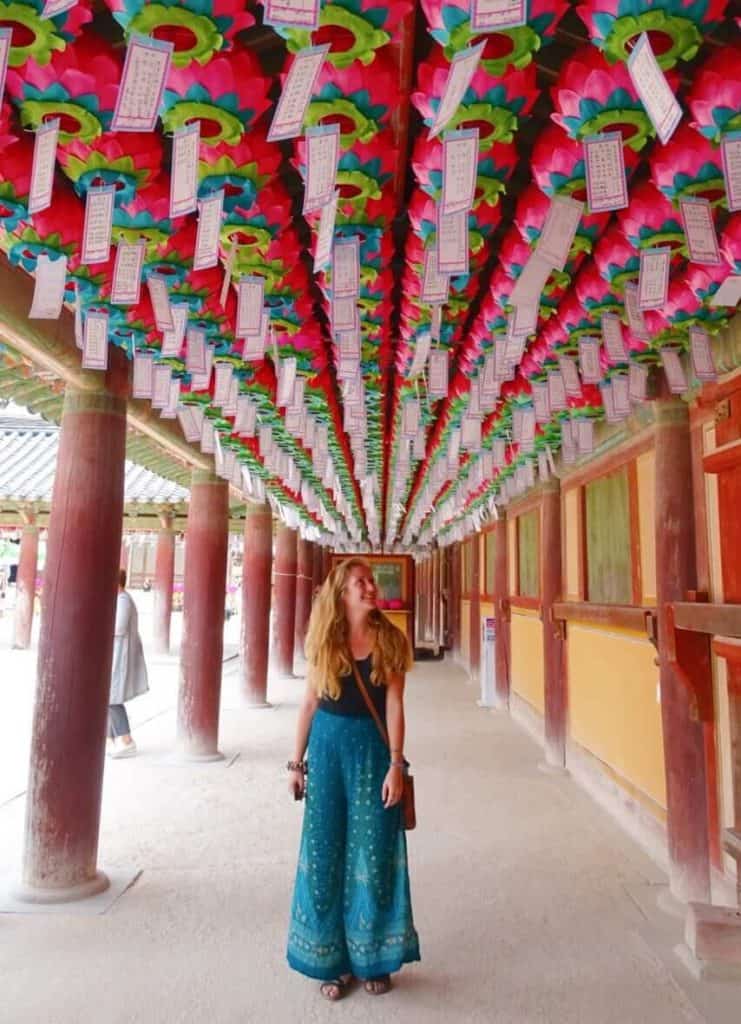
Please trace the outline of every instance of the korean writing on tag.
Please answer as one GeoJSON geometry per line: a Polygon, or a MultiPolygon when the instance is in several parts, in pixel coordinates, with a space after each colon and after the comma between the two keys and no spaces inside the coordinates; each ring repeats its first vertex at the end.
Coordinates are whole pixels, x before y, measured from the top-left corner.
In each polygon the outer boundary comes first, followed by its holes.
{"type": "Polygon", "coordinates": [[[190,374],[204,374],[207,368],[206,361],[206,336],[203,330],[195,328],[191,328],[187,330],[186,341],[186,371],[190,374]]]}
{"type": "Polygon", "coordinates": [[[465,210],[445,215],[438,206],[437,250],[438,258],[438,269],[441,274],[451,275],[468,274],[469,270],[469,211],[465,210]]]}
{"type": "Polygon", "coordinates": [[[151,399],[153,386],[153,374],[154,358],[153,353],[135,353],[133,360],[133,371],[132,394],[134,399],[151,399]]]}
{"type": "Polygon", "coordinates": [[[582,380],[584,384],[598,384],[602,378],[602,370],[600,358],[600,344],[597,339],[584,336],[579,339],[579,361],[582,380]]]}
{"type": "Polygon", "coordinates": [[[594,421],[590,419],[581,418],[576,421],[576,441],[578,450],[580,455],[588,455],[592,453],[594,446],[594,421]]]}
{"type": "Polygon", "coordinates": [[[670,391],[674,394],[682,394],[686,392],[688,388],[688,384],[685,372],[678,351],[674,349],[662,348],[660,353],[663,365],[670,391]]]}
{"type": "Polygon", "coordinates": [[[441,338],[442,318],[442,306],[437,305],[432,308],[430,333],[433,341],[439,342],[441,338]]]}
{"type": "Polygon", "coordinates": [[[550,421],[551,415],[551,411],[548,392],[548,385],[544,382],[540,382],[532,381],[531,386],[536,421],[539,423],[546,423],[550,421]]]}
{"type": "Polygon", "coordinates": [[[579,397],[581,394],[581,384],[576,366],[576,364],[573,359],[567,356],[561,355],[558,359],[559,366],[564,383],[566,394],[572,397],[579,397]]]}
{"type": "MultiPolygon", "coordinates": [[[[721,148],[722,162],[726,193],[729,211],[733,212],[741,210],[741,130],[725,134],[721,141],[721,148]]],[[[0,89],[0,98],[2,93],[0,89]]]]}
{"type": "Polygon", "coordinates": [[[268,141],[276,141],[295,137],[300,134],[306,111],[327,53],[330,48],[329,43],[321,46],[306,48],[295,55],[282,89],[268,134],[268,141]]]}
{"type": "Polygon", "coordinates": [[[52,261],[46,253],[41,253],[37,258],[36,266],[34,292],[31,308],[28,315],[30,319],[58,320],[60,316],[62,309],[66,284],[67,258],[65,254],[52,261]]]}
{"type": "Polygon", "coordinates": [[[333,250],[332,273],[332,293],[334,298],[357,298],[360,284],[359,257],[359,240],[357,236],[347,238],[340,238],[335,242],[333,250]]]}
{"type": "Polygon", "coordinates": [[[264,23],[269,25],[307,29],[317,29],[319,21],[320,0],[263,0],[265,9],[264,16],[264,23]]]}
{"type": "Polygon", "coordinates": [[[629,379],[628,375],[617,373],[611,379],[614,408],[617,417],[623,419],[630,415],[631,410],[629,390],[629,379]]]}
{"type": "Polygon", "coordinates": [[[78,0],[45,0],[44,6],[41,12],[41,17],[45,19],[50,19],[76,6],[78,0]]]}
{"type": "Polygon", "coordinates": [[[340,126],[336,124],[320,125],[308,129],[305,134],[307,161],[307,174],[302,213],[307,214],[320,209],[332,200],[335,189],[340,143],[340,126]]]}
{"type": "Polygon", "coordinates": [[[691,261],[705,265],[718,265],[722,262],[717,239],[711,206],[707,198],[693,196],[680,198],[680,208],[691,261]]]}
{"type": "Polygon", "coordinates": [[[621,209],[628,206],[629,199],[624,160],[622,136],[620,132],[612,132],[583,138],[583,144],[585,159],[588,208],[591,214],[621,209]]]}
{"type": "Polygon", "coordinates": [[[623,363],[626,359],[626,353],[621,320],[616,314],[604,313],[601,319],[602,340],[606,351],[612,363],[623,363]]]}
{"type": "Polygon", "coordinates": [[[446,133],[443,140],[443,165],[441,209],[442,214],[447,215],[470,210],[473,204],[476,182],[479,139],[478,128],[453,131],[446,133]]]}
{"type": "Polygon", "coordinates": [[[629,369],[629,396],[631,401],[636,403],[645,401],[647,392],[648,374],[648,367],[642,364],[631,362],[629,369]]]}
{"type": "Polygon", "coordinates": [[[625,312],[629,327],[632,333],[640,340],[648,340],[649,335],[642,312],[638,304],[638,286],[632,282],[627,282],[624,290],[625,302],[625,312]]]}
{"type": "Polygon", "coordinates": [[[729,275],[723,282],[717,290],[710,298],[709,305],[713,307],[723,306],[734,307],[741,301],[741,275],[729,275]]]}
{"type": "Polygon", "coordinates": [[[228,254],[224,268],[224,273],[222,281],[222,286],[220,294],[219,303],[222,309],[226,308],[236,257],[238,246],[233,243],[230,248],[228,254]]]}
{"type": "Polygon", "coordinates": [[[107,262],[110,256],[111,233],[115,200],[115,185],[92,187],[87,190],[81,261],[84,265],[89,265],[107,262]]]}
{"type": "Polygon", "coordinates": [[[252,335],[260,335],[262,330],[262,321],[264,302],[264,278],[257,276],[246,275],[241,277],[237,285],[237,292],[238,298],[235,334],[237,338],[242,338],[252,335]]]}
{"type": "Polygon", "coordinates": [[[214,369],[214,394],[213,401],[216,406],[222,407],[228,404],[232,382],[233,370],[231,363],[221,362],[216,362],[214,369]]]}
{"type": "Polygon", "coordinates": [[[280,407],[287,407],[293,405],[296,384],[297,372],[297,358],[291,357],[280,362],[278,373],[276,404],[280,407]]]}
{"type": "Polygon", "coordinates": [[[202,199],[197,201],[198,215],[198,223],[193,263],[194,270],[210,269],[218,264],[220,234],[221,230],[224,198],[224,189],[220,190],[202,199]]]}
{"type": "Polygon", "coordinates": [[[4,95],[5,82],[8,64],[9,54],[11,43],[11,29],[7,28],[0,28],[0,104],[4,95]]]}
{"type": "Polygon", "coordinates": [[[638,287],[638,309],[643,310],[660,309],[666,302],[669,278],[671,255],[671,250],[666,247],[643,249],[640,255],[640,265],[638,287]]]}
{"type": "Polygon", "coordinates": [[[155,363],[153,370],[152,395],[151,400],[152,408],[160,410],[164,409],[169,401],[170,393],[170,386],[172,378],[172,369],[169,365],[162,363],[155,363]]]}
{"type": "Polygon", "coordinates": [[[174,219],[197,210],[198,170],[200,143],[200,121],[195,121],[177,130],[173,137],[173,149],[170,185],[170,217],[174,219]]]}
{"type": "Polygon", "coordinates": [[[698,380],[711,382],[717,380],[717,372],[713,356],[710,339],[708,332],[698,326],[694,326],[689,329],[690,348],[693,371],[698,380]]]}
{"type": "Polygon", "coordinates": [[[547,373],[548,395],[549,401],[552,412],[562,411],[567,408],[567,395],[563,377],[560,371],[551,370],[547,373]]]}
{"type": "Polygon", "coordinates": [[[519,27],[525,24],[527,20],[527,0],[471,0],[470,24],[472,33],[499,31],[503,29],[519,27]]]}
{"type": "Polygon", "coordinates": [[[654,55],[648,36],[644,31],[634,46],[627,62],[627,68],[636,91],[656,131],[661,142],[665,144],[671,137],[682,118],[682,110],[663,73],[654,55]]]}
{"type": "Polygon", "coordinates": [[[142,272],[146,250],[146,243],[142,241],[134,243],[119,242],[117,246],[111,294],[111,302],[116,305],[138,305],[140,298],[142,272]]]}
{"type": "Polygon", "coordinates": [[[436,246],[430,246],[425,251],[424,270],[421,297],[421,302],[428,304],[443,304],[447,302],[449,290],[449,280],[448,276],[440,272],[438,264],[438,251],[436,246]]]}
{"type": "Polygon", "coordinates": [[[327,267],[330,263],[339,195],[339,191],[335,191],[331,200],[322,208],[314,258],[314,269],[315,273],[327,267]]]}
{"type": "Polygon", "coordinates": [[[161,411],[161,418],[166,419],[175,419],[180,396],[180,383],[179,379],[171,375],[170,383],[167,400],[161,411]]]}
{"type": "Polygon", "coordinates": [[[164,332],[175,329],[170,304],[167,283],[164,278],[155,274],[151,274],[147,282],[149,294],[155,318],[155,322],[157,329],[164,332]]]}
{"type": "Polygon", "coordinates": [[[133,33],[129,38],[124,68],[110,131],[143,132],[154,132],[170,67],[173,43],[133,33]]]}
{"type": "Polygon", "coordinates": [[[213,348],[207,344],[205,348],[205,368],[203,372],[193,372],[191,375],[191,392],[205,391],[209,390],[211,381],[214,352],[213,348]]]}
{"type": "Polygon", "coordinates": [[[85,318],[82,363],[83,368],[102,370],[107,369],[108,361],[108,314],[104,312],[89,312],[85,318]]]}
{"type": "Polygon", "coordinates": [[[197,442],[200,438],[200,425],[193,415],[194,409],[189,406],[184,406],[177,410],[177,417],[184,435],[185,440],[189,443],[197,442]]]}
{"type": "Polygon", "coordinates": [[[28,214],[34,214],[46,209],[51,205],[53,189],[56,156],[60,126],[60,120],[56,118],[44,123],[36,130],[32,168],[31,181],[28,200],[28,214]]]}
{"type": "Polygon", "coordinates": [[[450,65],[447,79],[428,138],[433,139],[443,130],[456,112],[466,92],[478,65],[480,57],[485,47],[485,43],[481,43],[476,46],[465,49],[456,53],[450,65]]]}
{"type": "Polygon", "coordinates": [[[448,390],[448,374],[449,368],[447,352],[442,350],[435,350],[430,353],[428,369],[428,394],[431,399],[436,399],[446,397],[448,390]]]}
{"type": "Polygon", "coordinates": [[[430,350],[431,344],[431,338],[429,333],[425,332],[418,335],[416,340],[413,358],[411,365],[408,372],[408,377],[412,378],[420,374],[424,370],[430,350]]]}
{"type": "Polygon", "coordinates": [[[538,306],[529,304],[514,306],[508,318],[508,338],[513,339],[525,339],[536,331],[538,318],[538,306]]]}
{"type": "Polygon", "coordinates": [[[331,305],[332,317],[332,325],[335,333],[342,330],[353,331],[359,330],[360,324],[358,311],[355,297],[347,297],[343,298],[334,298],[331,305]]]}
{"type": "Polygon", "coordinates": [[[569,253],[584,210],[584,203],[565,196],[554,196],[551,200],[549,211],[536,247],[536,254],[554,269],[563,270],[568,260],[569,253]]]}
{"type": "Polygon", "coordinates": [[[81,298],[79,289],[76,285],[75,290],[74,319],[74,328],[75,344],[78,349],[82,350],[84,342],[84,332],[82,314],[81,298]]]}
{"type": "Polygon", "coordinates": [[[173,321],[173,329],[164,331],[161,352],[163,357],[179,357],[181,353],[185,334],[189,309],[186,304],[171,304],[170,308],[173,321]]]}
{"type": "Polygon", "coordinates": [[[509,300],[512,306],[526,305],[539,306],[541,296],[551,273],[551,265],[535,252],[530,257],[517,278],[509,300]]]}

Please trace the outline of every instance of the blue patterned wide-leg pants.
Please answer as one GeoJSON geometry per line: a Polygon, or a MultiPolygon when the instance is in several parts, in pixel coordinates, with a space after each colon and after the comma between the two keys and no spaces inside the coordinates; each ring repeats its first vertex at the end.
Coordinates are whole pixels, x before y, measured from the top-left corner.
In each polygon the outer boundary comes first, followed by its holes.
{"type": "Polygon", "coordinates": [[[364,979],[398,971],[402,964],[420,959],[418,938],[413,923],[407,864],[406,835],[400,825],[400,807],[383,808],[381,790],[390,759],[372,718],[341,716],[317,710],[313,719],[308,749],[309,773],[298,868],[292,904],[287,956],[290,967],[314,979],[329,980],[347,972],[364,979]]]}

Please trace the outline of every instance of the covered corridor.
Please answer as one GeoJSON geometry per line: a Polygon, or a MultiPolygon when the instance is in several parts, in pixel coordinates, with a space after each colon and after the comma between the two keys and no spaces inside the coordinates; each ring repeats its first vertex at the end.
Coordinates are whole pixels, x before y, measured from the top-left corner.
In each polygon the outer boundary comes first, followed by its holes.
{"type": "MultiPolygon", "coordinates": [[[[77,1024],[95,1017],[114,1024],[249,1024],[331,1020],[340,1012],[347,1021],[460,1022],[475,1024],[629,1024],[646,1019],[655,1024],[732,1024],[738,1005],[738,987],[724,983],[696,983],[672,952],[682,935],[683,922],[658,910],[657,895],[667,887],[666,875],[570,778],[539,772],[540,748],[511,718],[477,708],[475,690],[461,670],[448,661],[417,663],[408,685],[409,754],[417,776],[420,826],[409,838],[412,885],[424,961],[400,972],[394,995],[375,1002],[360,990],[336,1009],[318,998],[315,984],[285,969],[285,931],[302,810],[287,796],[280,753],[289,747],[301,681],[270,680],[275,709],[253,712],[239,705],[235,663],[226,663],[221,728],[224,762],[205,766],[175,764],[169,756],[175,725],[175,681],[165,675],[155,692],[160,713],[136,727],[140,758],[106,764],[100,862],[114,878],[142,873],[103,915],[82,904],[43,915],[0,915],[4,1020],[17,1024],[77,1024]]],[[[23,799],[0,807],[0,834],[14,839],[1,845],[0,874],[20,855],[23,799]]]]}

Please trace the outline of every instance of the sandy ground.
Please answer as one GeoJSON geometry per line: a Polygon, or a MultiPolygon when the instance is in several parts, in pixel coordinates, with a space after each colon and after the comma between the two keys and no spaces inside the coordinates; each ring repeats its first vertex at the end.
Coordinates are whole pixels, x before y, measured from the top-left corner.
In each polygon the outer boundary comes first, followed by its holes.
{"type": "MultiPolygon", "coordinates": [[[[398,974],[393,994],[375,998],[358,989],[336,1007],[319,998],[316,984],[288,970],[284,958],[285,935],[302,811],[285,793],[285,770],[303,680],[271,680],[272,710],[252,711],[240,706],[235,661],[225,665],[220,745],[226,761],[196,767],[171,761],[176,685],[176,659],[152,663],[153,693],[130,706],[140,757],[106,764],[99,862],[106,871],[142,871],[136,882],[103,914],[0,914],[0,1021],[5,1024],[298,1024],[327,1021],[489,1024],[631,1024],[736,1023],[741,987],[728,983],[695,983],[671,951],[681,938],[682,922],[658,911],[655,900],[667,880],[649,859],[570,778],[544,775],[536,769],[542,752],[507,716],[477,709],[474,690],[452,662],[417,664],[408,684],[409,753],[417,778],[419,827],[409,838],[413,901],[423,960],[398,974]]],[[[32,655],[0,651],[0,711],[5,745],[12,730],[21,738],[30,718],[32,655]]],[[[12,879],[18,872],[24,809],[23,784],[0,798],[0,876],[12,879]]],[[[10,771],[11,746],[1,746],[0,779],[10,771]]],[[[12,758],[22,756],[23,738],[13,746],[12,758]]],[[[25,764],[14,770],[16,781],[25,777],[25,764]]]]}

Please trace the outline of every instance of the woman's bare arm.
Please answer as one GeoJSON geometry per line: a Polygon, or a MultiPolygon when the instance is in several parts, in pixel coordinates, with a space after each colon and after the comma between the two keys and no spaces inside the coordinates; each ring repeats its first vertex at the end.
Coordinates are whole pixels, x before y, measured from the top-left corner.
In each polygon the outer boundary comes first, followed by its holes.
{"type": "MultiPolygon", "coordinates": [[[[313,684],[308,681],[301,704],[299,708],[294,749],[292,760],[298,762],[303,761],[307,746],[312,721],[319,702],[313,684]]],[[[305,786],[305,778],[301,772],[289,772],[289,788],[291,792],[303,794],[305,786]]]]}
{"type": "Polygon", "coordinates": [[[390,807],[399,802],[402,794],[402,769],[398,766],[402,763],[405,734],[405,722],[403,700],[405,677],[402,673],[390,676],[387,686],[386,711],[387,728],[391,752],[391,765],[384,781],[382,791],[382,799],[385,807],[390,807]]]}

